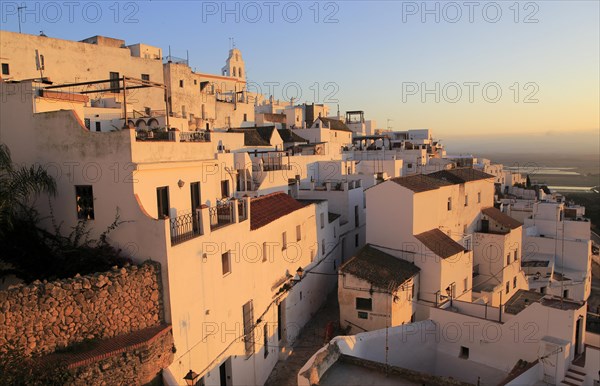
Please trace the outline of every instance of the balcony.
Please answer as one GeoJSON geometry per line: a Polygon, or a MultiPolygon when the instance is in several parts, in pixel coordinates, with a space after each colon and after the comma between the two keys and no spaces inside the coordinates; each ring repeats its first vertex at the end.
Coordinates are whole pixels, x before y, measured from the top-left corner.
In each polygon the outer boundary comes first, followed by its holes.
{"type": "Polygon", "coordinates": [[[204,131],[172,131],[150,130],[138,130],[136,133],[136,141],[152,141],[175,142],[195,142],[206,143],[211,141],[211,133],[204,131]]]}
{"type": "Polygon", "coordinates": [[[171,239],[171,245],[173,246],[189,240],[202,235],[203,234],[201,226],[201,210],[197,210],[194,212],[170,219],[171,239]]]}
{"type": "Polygon", "coordinates": [[[179,132],[179,141],[182,142],[210,142],[211,138],[210,136],[210,132],[204,131],[189,131],[191,132],[181,131],[183,132],[179,132]]]}
{"type": "Polygon", "coordinates": [[[240,223],[248,220],[250,216],[249,207],[250,198],[245,198],[241,200],[233,200],[222,203],[212,207],[204,205],[194,211],[169,219],[171,246],[178,245],[203,235],[208,235],[212,232],[231,224],[240,223]]]}
{"type": "Polygon", "coordinates": [[[233,200],[209,208],[210,227],[212,231],[237,222],[242,222],[248,219],[248,209],[246,200],[236,201],[238,200],[233,200]],[[235,204],[237,202],[237,207],[235,204]]]}
{"type": "Polygon", "coordinates": [[[328,180],[320,182],[311,181],[310,185],[303,183],[301,184],[300,189],[301,190],[326,191],[347,191],[360,188],[362,187],[362,180],[359,179],[355,180],[346,181],[342,180],[328,180]]]}

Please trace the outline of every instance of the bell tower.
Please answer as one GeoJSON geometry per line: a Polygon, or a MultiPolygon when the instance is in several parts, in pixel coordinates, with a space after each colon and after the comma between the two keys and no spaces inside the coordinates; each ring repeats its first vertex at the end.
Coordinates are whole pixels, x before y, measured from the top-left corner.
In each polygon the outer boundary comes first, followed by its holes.
{"type": "Polygon", "coordinates": [[[226,62],[225,66],[222,67],[222,75],[236,78],[240,80],[245,80],[246,73],[245,70],[245,65],[243,60],[242,55],[240,50],[236,48],[232,48],[229,52],[229,56],[226,62]]]}

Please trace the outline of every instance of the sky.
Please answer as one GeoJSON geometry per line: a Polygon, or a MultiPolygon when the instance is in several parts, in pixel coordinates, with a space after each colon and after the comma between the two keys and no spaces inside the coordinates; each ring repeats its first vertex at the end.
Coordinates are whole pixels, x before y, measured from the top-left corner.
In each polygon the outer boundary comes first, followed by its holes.
{"type": "Polygon", "coordinates": [[[124,39],[127,44],[143,43],[163,48],[163,53],[190,59],[190,66],[200,72],[219,73],[227,57],[232,38],[243,54],[250,90],[272,95],[277,99],[331,104],[331,111],[364,110],[366,118],[376,120],[379,127],[392,129],[429,128],[447,144],[467,148],[475,143],[495,149],[505,147],[507,151],[558,151],[574,148],[586,153],[598,153],[600,144],[600,1],[498,1],[494,2],[382,1],[249,1],[159,1],[21,2],[1,1],[0,29],[18,31],[17,5],[25,4],[21,19],[22,32],[72,40],[101,35],[124,39]]]}

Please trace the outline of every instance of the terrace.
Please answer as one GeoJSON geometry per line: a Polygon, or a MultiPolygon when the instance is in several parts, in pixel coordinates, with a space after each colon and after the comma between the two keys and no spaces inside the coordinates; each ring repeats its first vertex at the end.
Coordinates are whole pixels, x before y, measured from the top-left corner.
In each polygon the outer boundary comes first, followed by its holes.
{"type": "Polygon", "coordinates": [[[204,205],[192,212],[183,214],[169,220],[170,226],[171,245],[174,246],[185,242],[206,234],[206,233],[216,231],[229,225],[243,222],[249,218],[249,199],[239,200],[234,199],[211,207],[204,205]]]}

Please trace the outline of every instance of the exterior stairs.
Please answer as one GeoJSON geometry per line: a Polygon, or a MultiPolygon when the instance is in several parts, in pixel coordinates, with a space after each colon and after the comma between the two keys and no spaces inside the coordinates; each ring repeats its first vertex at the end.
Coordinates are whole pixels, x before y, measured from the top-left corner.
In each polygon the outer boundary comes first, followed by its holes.
{"type": "Polygon", "coordinates": [[[584,368],[571,364],[565,375],[564,379],[560,385],[575,386],[583,386],[586,375],[584,368]]]}

